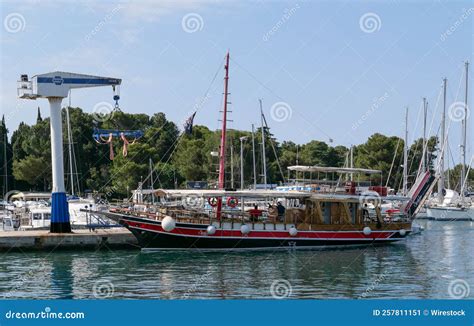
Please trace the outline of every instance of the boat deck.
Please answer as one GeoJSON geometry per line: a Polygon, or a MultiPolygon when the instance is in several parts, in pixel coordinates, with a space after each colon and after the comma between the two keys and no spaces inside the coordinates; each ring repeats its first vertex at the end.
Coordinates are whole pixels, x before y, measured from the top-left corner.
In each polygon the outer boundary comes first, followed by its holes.
{"type": "Polygon", "coordinates": [[[94,231],[84,230],[73,230],[73,233],[65,234],[57,234],[51,233],[47,230],[15,231],[0,232],[0,252],[15,251],[35,251],[58,250],[69,250],[73,249],[90,250],[110,249],[131,248],[137,248],[137,240],[129,231],[124,228],[118,229],[98,229],[94,231]]]}

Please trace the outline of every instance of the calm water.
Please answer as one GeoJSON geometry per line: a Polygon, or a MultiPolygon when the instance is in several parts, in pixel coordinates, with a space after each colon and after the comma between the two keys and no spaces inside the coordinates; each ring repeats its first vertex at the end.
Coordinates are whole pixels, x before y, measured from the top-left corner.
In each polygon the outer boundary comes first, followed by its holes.
{"type": "Polygon", "coordinates": [[[1,254],[0,269],[0,297],[45,299],[74,298],[122,298],[145,299],[218,298],[272,298],[272,294],[292,298],[447,298],[457,295],[474,298],[474,222],[447,222],[419,221],[426,228],[423,234],[410,237],[404,242],[389,246],[339,250],[259,252],[247,253],[143,253],[131,250],[91,252],[17,253],[1,254]]]}

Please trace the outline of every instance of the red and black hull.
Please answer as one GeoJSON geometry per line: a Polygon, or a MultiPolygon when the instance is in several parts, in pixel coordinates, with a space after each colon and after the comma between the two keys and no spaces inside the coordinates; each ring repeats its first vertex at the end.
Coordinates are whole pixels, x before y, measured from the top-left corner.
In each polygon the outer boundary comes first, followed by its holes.
{"type": "Polygon", "coordinates": [[[290,236],[287,230],[253,230],[244,236],[239,229],[217,229],[215,234],[211,235],[207,233],[208,224],[176,223],[176,227],[170,232],[165,231],[161,226],[161,222],[148,218],[139,217],[125,214],[107,213],[108,217],[116,220],[134,234],[143,250],[173,250],[194,249],[217,250],[274,249],[308,249],[320,247],[365,245],[389,243],[401,240],[409,234],[411,230],[406,230],[402,236],[398,230],[390,230],[384,229],[372,231],[370,235],[366,235],[361,231],[356,230],[350,231],[299,231],[296,236],[290,236]]]}

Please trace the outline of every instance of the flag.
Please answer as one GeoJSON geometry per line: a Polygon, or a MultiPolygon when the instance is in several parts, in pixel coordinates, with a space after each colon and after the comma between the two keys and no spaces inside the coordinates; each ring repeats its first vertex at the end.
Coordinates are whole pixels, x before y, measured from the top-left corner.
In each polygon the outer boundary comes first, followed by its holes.
{"type": "Polygon", "coordinates": [[[194,118],[197,112],[196,110],[185,122],[184,125],[184,131],[186,134],[190,134],[192,133],[193,123],[194,118]]]}

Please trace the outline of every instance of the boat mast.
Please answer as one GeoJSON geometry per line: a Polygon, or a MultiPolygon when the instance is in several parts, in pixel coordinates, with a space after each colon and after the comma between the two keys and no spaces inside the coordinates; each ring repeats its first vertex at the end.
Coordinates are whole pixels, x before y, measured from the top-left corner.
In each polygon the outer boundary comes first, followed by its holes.
{"type": "Polygon", "coordinates": [[[467,60],[465,63],[465,89],[464,112],[464,117],[462,121],[462,133],[461,156],[461,181],[460,179],[461,187],[461,199],[464,203],[464,187],[465,183],[464,180],[466,177],[465,169],[466,165],[466,148],[467,128],[468,106],[468,71],[469,63],[467,60]]]}
{"type": "Polygon", "coordinates": [[[230,148],[230,157],[231,163],[230,161],[231,175],[231,188],[234,189],[234,168],[233,155],[234,157],[233,148],[233,144],[231,141],[230,148]]]}
{"type": "Polygon", "coordinates": [[[226,142],[226,135],[227,113],[227,108],[228,100],[227,101],[228,94],[228,83],[229,75],[228,77],[229,67],[229,51],[226,56],[225,72],[224,85],[224,96],[223,115],[222,126],[220,147],[219,166],[219,170],[218,185],[219,189],[225,189],[225,164],[226,142]]]}
{"type": "MultiPolygon", "coordinates": [[[[354,167],[353,164],[353,145],[351,145],[350,150],[350,168],[352,169],[354,167]]],[[[353,173],[350,173],[350,180],[352,183],[353,179],[353,173]]]]}
{"type": "Polygon", "coordinates": [[[69,104],[66,110],[66,117],[67,127],[68,137],[69,167],[70,171],[71,191],[71,196],[75,196],[74,183],[73,165],[72,156],[72,136],[70,122],[69,110],[71,106],[71,90],[69,90],[69,104]]]}
{"type": "Polygon", "coordinates": [[[5,131],[4,138],[4,186],[4,192],[3,197],[4,195],[4,200],[9,200],[6,198],[5,197],[8,192],[8,174],[7,155],[7,143],[8,139],[6,129],[6,125],[5,128],[4,133],[5,131]]]}
{"type": "Polygon", "coordinates": [[[254,124],[252,124],[252,146],[253,164],[253,175],[254,187],[254,191],[256,188],[257,180],[256,167],[255,150],[255,139],[254,124]]]}
{"type": "Polygon", "coordinates": [[[444,198],[443,191],[445,182],[444,167],[444,159],[446,147],[445,130],[445,126],[446,104],[446,96],[447,82],[447,78],[443,78],[443,109],[441,127],[441,140],[442,138],[441,147],[441,152],[439,164],[439,170],[438,193],[438,199],[441,204],[444,198]]]}
{"type": "Polygon", "coordinates": [[[408,174],[408,107],[406,107],[405,122],[405,126],[404,147],[404,153],[403,174],[403,182],[402,195],[405,196],[407,195],[408,174]]]}
{"type": "MultiPolygon", "coordinates": [[[[227,52],[226,59],[225,70],[224,87],[224,98],[223,113],[222,126],[220,147],[219,166],[218,189],[223,190],[225,189],[225,164],[226,142],[226,131],[227,115],[228,93],[229,66],[229,52],[227,52]]],[[[222,197],[218,197],[217,214],[217,219],[221,220],[220,219],[221,215],[222,203],[222,197]]]]}
{"type": "Polygon", "coordinates": [[[151,192],[152,198],[152,202],[153,206],[155,204],[154,199],[154,185],[153,168],[153,162],[151,156],[149,159],[150,181],[150,189],[153,191],[151,192]]]}
{"type": "Polygon", "coordinates": [[[267,173],[266,162],[265,143],[265,137],[264,124],[264,120],[262,104],[262,100],[260,98],[259,100],[261,115],[261,125],[262,145],[262,153],[263,169],[263,173],[264,189],[267,189],[267,173]]]}
{"type": "Polygon", "coordinates": [[[423,149],[421,171],[425,173],[428,169],[428,159],[427,155],[428,151],[427,146],[426,129],[427,123],[427,113],[428,103],[426,99],[424,96],[423,101],[424,116],[423,125],[423,149]]]}

